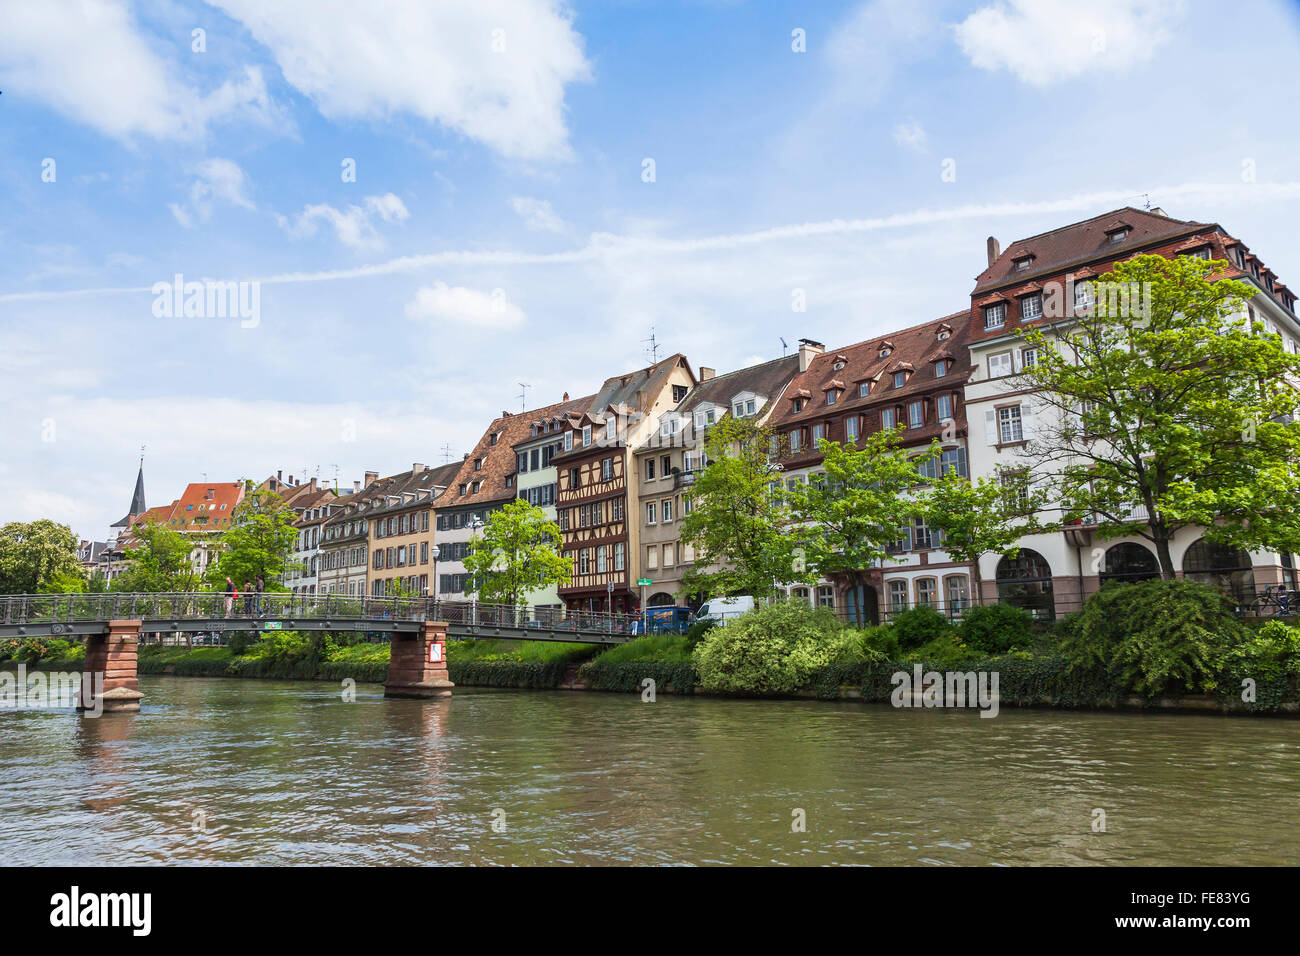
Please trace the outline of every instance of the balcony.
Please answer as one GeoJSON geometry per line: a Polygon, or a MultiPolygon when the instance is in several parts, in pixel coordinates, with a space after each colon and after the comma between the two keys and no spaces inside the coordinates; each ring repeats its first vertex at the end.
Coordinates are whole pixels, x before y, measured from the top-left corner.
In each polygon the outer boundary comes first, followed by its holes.
{"type": "Polygon", "coordinates": [[[673,485],[674,489],[678,489],[692,486],[695,482],[698,472],[694,471],[673,471],[673,485]]]}

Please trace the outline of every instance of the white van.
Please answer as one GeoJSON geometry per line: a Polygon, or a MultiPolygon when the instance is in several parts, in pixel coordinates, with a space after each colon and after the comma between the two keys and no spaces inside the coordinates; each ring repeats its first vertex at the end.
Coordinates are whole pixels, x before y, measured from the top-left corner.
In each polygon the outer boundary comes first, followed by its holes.
{"type": "Polygon", "coordinates": [[[700,607],[696,617],[697,621],[709,620],[719,622],[738,617],[754,609],[754,600],[752,596],[739,596],[730,598],[722,597],[711,599],[700,607]]]}

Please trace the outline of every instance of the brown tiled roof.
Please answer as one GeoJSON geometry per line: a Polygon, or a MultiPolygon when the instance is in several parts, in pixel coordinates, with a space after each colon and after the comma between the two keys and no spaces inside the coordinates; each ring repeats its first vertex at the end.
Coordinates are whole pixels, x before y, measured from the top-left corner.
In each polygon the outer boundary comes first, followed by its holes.
{"type": "Polygon", "coordinates": [[[888,339],[874,338],[836,351],[848,359],[844,369],[836,371],[833,366],[839,355],[825,354],[815,356],[806,371],[795,376],[769,424],[779,430],[795,425],[839,417],[846,411],[889,404],[935,388],[936,383],[949,383],[958,391],[971,374],[969,350],[965,347],[969,328],[968,311],[962,311],[888,335],[888,339]],[[806,403],[802,411],[796,412],[790,399],[796,395],[821,394],[824,385],[838,378],[855,383],[867,380],[879,380],[869,396],[859,397],[856,388],[847,389],[832,407],[815,401],[806,403]],[[895,389],[884,373],[898,365],[909,366],[914,369],[903,388],[895,389]],[[954,363],[943,378],[935,379],[933,362],[942,357],[954,363]],[[881,360],[878,353],[886,340],[892,345],[891,355],[881,360]],[[945,341],[937,337],[944,328],[952,331],[945,341]]]}
{"type": "Polygon", "coordinates": [[[778,399],[798,370],[798,355],[785,357],[742,368],[699,383],[692,388],[676,409],[677,413],[688,414],[701,404],[714,404],[730,409],[731,397],[746,391],[765,397],[770,401],[778,399]]]}
{"type": "Polygon", "coordinates": [[[1060,273],[1074,263],[1081,264],[1111,255],[1125,256],[1144,247],[1168,242],[1182,235],[1213,229],[1209,224],[1175,219],[1153,212],[1126,207],[1011,243],[986,270],[977,276],[973,295],[978,296],[989,290],[1029,278],[1060,273]],[[1130,234],[1122,243],[1111,243],[1106,232],[1122,225],[1131,229],[1130,234]],[[1030,254],[1034,256],[1029,270],[1017,270],[1013,262],[1030,254]]]}
{"type": "MultiPolygon", "coordinates": [[[[603,422],[609,414],[622,413],[634,419],[646,415],[676,368],[683,367],[690,373],[693,383],[695,378],[683,353],[677,353],[650,366],[607,379],[581,412],[570,417],[572,427],[580,427],[584,424],[603,422]]],[[[554,460],[591,453],[592,447],[583,448],[575,441],[573,448],[556,456],[554,460]]],[[[624,436],[620,434],[617,444],[621,446],[624,436]]]]}
{"type": "Polygon", "coordinates": [[[446,491],[437,499],[436,508],[441,509],[492,503],[515,497],[516,489],[505,485],[505,478],[515,472],[516,460],[513,445],[528,437],[533,423],[554,416],[580,413],[590,407],[597,396],[586,397],[561,402],[516,414],[507,413],[493,420],[469,455],[457,465],[456,472],[447,482],[446,491]],[[474,482],[482,482],[478,493],[471,491],[474,482]],[[475,471],[475,460],[481,460],[481,467],[475,471]],[[459,491],[462,484],[467,487],[464,495],[459,491]]]}

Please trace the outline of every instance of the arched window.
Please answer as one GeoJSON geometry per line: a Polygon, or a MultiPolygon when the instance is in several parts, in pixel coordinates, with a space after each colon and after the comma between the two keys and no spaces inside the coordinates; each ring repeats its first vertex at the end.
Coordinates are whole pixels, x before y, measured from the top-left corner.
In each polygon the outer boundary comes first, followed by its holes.
{"type": "Polygon", "coordinates": [[[1102,584],[1110,582],[1126,582],[1130,583],[1160,577],[1156,556],[1148,549],[1137,543],[1128,542],[1112,546],[1105,552],[1104,563],[1100,578],[1102,584]]]}
{"type": "Polygon", "coordinates": [[[1027,610],[1037,619],[1054,620],[1054,608],[1051,569],[1047,562],[1038,552],[1028,549],[1021,549],[1015,558],[1005,556],[999,561],[996,571],[998,602],[1027,610]]]}
{"type": "Polygon", "coordinates": [[[1201,538],[1188,549],[1183,560],[1183,577],[1212,586],[1230,595],[1240,604],[1247,604],[1254,600],[1255,582],[1249,554],[1245,551],[1214,543],[1201,538]]]}
{"type": "Polygon", "coordinates": [[[670,606],[675,603],[672,595],[662,592],[657,592],[649,598],[647,604],[652,607],[666,606],[670,606]]]}

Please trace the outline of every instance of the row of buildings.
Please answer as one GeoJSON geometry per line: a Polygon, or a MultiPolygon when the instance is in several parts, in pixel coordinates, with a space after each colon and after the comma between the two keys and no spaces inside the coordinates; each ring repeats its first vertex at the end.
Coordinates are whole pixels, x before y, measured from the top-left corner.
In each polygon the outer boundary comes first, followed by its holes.
{"type": "MultiPolygon", "coordinates": [[[[493,419],[464,460],[434,467],[419,463],[387,478],[370,471],[349,490],[271,477],[261,486],[280,491],[298,516],[297,570],[282,582],[296,593],[360,596],[403,591],[453,600],[469,597],[473,587],[462,563],[470,538],[495,510],[516,497],[530,501],[556,520],[575,571],[568,583],[532,594],[534,606],[624,612],[662,604],[696,605],[710,596],[681,594],[682,575],[696,557],[680,535],[709,428],[727,416],[752,418],[781,436],[781,480],[803,482],[819,470],[818,439],[853,443],[882,428],[903,427],[904,446],[920,451],[937,439],[944,448],[932,474],[1011,475],[1034,467],[1022,453],[1034,436],[1036,403],[1032,390],[1008,385],[1035,357],[1021,332],[1053,319],[1043,297],[1065,287],[1085,306],[1089,280],[1107,271],[1113,262],[1141,253],[1226,259],[1231,276],[1259,288],[1250,312],[1295,351],[1300,340],[1294,296],[1246,245],[1217,224],[1172,219],[1160,210],[1122,209],[1011,243],[1004,251],[993,237],[968,301],[953,313],[850,344],[832,346],[802,338],[796,354],[721,374],[678,353],[639,370],[609,377],[596,393],[493,419]]],[[[860,607],[869,620],[920,603],[955,614],[976,599],[1009,601],[1047,617],[1072,608],[1108,579],[1156,576],[1155,555],[1139,537],[1097,541],[1095,526],[1077,525],[1065,532],[1027,536],[1016,558],[988,554],[976,566],[951,559],[938,536],[920,522],[894,548],[896,560],[869,570],[865,587],[830,578],[789,593],[853,617],[860,607]]],[[[1189,528],[1175,542],[1173,557],[1184,574],[1245,595],[1268,583],[1295,586],[1293,556],[1268,552],[1243,553],[1213,545],[1189,528]]],[[[207,561],[206,536],[221,530],[242,493],[242,484],[192,485],[169,507],[144,510],[142,476],[126,523],[154,519],[195,533],[195,562],[207,561]]],[[[104,560],[120,562],[121,546],[109,544],[104,560]]]]}

